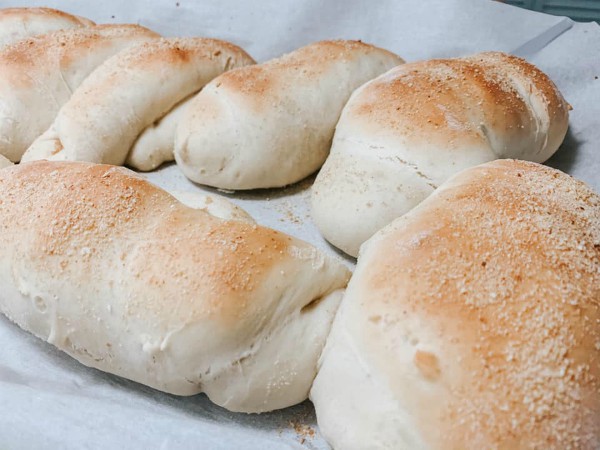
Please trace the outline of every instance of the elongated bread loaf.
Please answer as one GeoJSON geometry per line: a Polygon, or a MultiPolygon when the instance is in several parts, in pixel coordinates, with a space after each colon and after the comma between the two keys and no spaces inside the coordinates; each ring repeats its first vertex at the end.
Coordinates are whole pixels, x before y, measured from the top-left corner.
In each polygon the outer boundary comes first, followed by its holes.
{"type": "Polygon", "coordinates": [[[94,26],[93,22],[86,18],[74,16],[59,10],[48,8],[20,8],[10,8],[0,9],[0,47],[15,43],[26,38],[55,31],[90,26],[94,26]]]}
{"type": "Polygon", "coordinates": [[[356,256],[361,243],[394,219],[409,211],[452,175],[465,168],[499,158],[515,158],[541,162],[546,160],[560,147],[568,126],[567,104],[551,80],[537,68],[521,59],[501,53],[483,53],[469,57],[445,60],[433,60],[408,64],[396,68],[358,89],[345,107],[337,127],[331,153],[314,183],[312,194],[313,218],[326,239],[350,255],[356,256]]]}
{"type": "Polygon", "coordinates": [[[335,449],[572,449],[593,450],[600,448],[600,212],[600,196],[580,182],[556,170],[529,162],[502,160],[468,169],[446,182],[422,204],[375,235],[363,246],[356,268],[324,350],[320,370],[311,391],[320,428],[335,449]]]}
{"type": "Polygon", "coordinates": [[[38,161],[0,170],[0,247],[0,311],[24,329],[53,344],[82,363],[180,396],[206,392],[215,403],[234,411],[259,412],[292,405],[305,399],[314,377],[319,356],[349,274],[342,264],[325,256],[310,245],[273,230],[242,221],[227,221],[179,203],[175,198],[123,168],[83,163],[38,161]]]}
{"type": "Polygon", "coordinates": [[[178,127],[175,154],[177,162],[187,177],[196,182],[225,189],[245,189],[277,187],[293,183],[309,175],[322,165],[328,154],[335,126],[343,106],[354,89],[370,79],[403,62],[399,57],[385,50],[356,41],[324,41],[312,44],[266,63],[229,72],[212,81],[192,101],[178,127]]]}
{"type": "Polygon", "coordinates": [[[13,163],[2,155],[0,155],[0,169],[6,167],[11,166],[13,163]]]}
{"type": "Polygon", "coordinates": [[[26,160],[45,159],[92,162],[122,165],[139,135],[156,121],[160,119],[178,103],[199,90],[212,79],[227,70],[255,62],[241,48],[224,41],[201,38],[170,38],[148,43],[122,52],[109,59],[90,75],[60,111],[52,126],[28,148],[26,160]]]}
{"type": "Polygon", "coordinates": [[[13,161],[19,161],[28,146],[50,126],[61,108],[69,99],[74,91],[93,70],[109,57],[128,47],[159,38],[157,34],[143,27],[135,25],[101,25],[93,27],[61,31],[25,40],[0,50],[0,153],[13,161]]]}

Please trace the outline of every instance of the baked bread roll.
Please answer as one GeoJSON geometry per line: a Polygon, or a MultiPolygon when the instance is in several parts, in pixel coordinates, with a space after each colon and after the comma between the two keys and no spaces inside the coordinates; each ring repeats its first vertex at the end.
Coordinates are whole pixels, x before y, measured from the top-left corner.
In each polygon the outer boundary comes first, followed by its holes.
{"type": "Polygon", "coordinates": [[[241,221],[227,221],[187,207],[165,192],[123,168],[83,163],[38,161],[0,170],[0,247],[0,311],[20,326],[59,348],[82,363],[180,396],[205,392],[216,403],[232,411],[259,412],[285,407],[305,399],[316,372],[316,364],[349,274],[342,264],[324,255],[310,245],[276,231],[241,221]]]}
{"type": "Polygon", "coordinates": [[[465,168],[500,158],[514,158],[543,162],[555,152],[562,142],[568,127],[568,105],[550,79],[534,66],[521,59],[501,53],[484,53],[465,58],[425,61],[403,65],[392,70],[358,89],[345,107],[337,126],[331,153],[315,181],[312,192],[312,211],[314,220],[324,237],[334,245],[352,256],[357,256],[360,245],[378,230],[417,205],[452,175],[465,168]]]}
{"type": "Polygon", "coordinates": [[[368,80],[403,62],[399,57],[385,50],[356,41],[324,41],[309,45],[266,63],[229,72],[212,81],[194,98],[177,128],[175,151],[176,161],[188,178],[199,183],[226,189],[252,189],[284,186],[300,180],[317,170],[324,162],[328,154],[335,125],[343,107],[353,90],[368,80]]]}
{"type": "Polygon", "coordinates": [[[53,122],[61,106],[68,101],[74,91],[93,70],[109,57],[128,47],[137,45],[159,37],[156,33],[138,25],[100,25],[100,26],[61,31],[25,40],[0,50],[0,153],[15,162],[19,161],[25,151],[37,137],[41,135],[53,122]]]}
{"type": "Polygon", "coordinates": [[[18,7],[10,8],[0,9],[0,47],[15,43],[26,38],[55,31],[82,27],[93,26],[95,23],[88,19],[72,15],[55,9],[47,8],[23,8],[18,7]]]}
{"type": "Polygon", "coordinates": [[[0,169],[4,168],[5,167],[11,166],[13,163],[9,160],[1,155],[0,156],[0,169]]]}
{"type": "Polygon", "coordinates": [[[139,135],[156,121],[160,119],[182,100],[198,91],[208,82],[223,72],[239,66],[255,63],[241,48],[224,41],[201,38],[170,38],[153,41],[122,52],[109,59],[91,74],[61,109],[52,126],[31,145],[25,160],[43,159],[81,161],[122,165],[139,135]]]}
{"type": "Polygon", "coordinates": [[[344,298],[322,356],[320,370],[311,391],[321,431],[335,449],[596,449],[600,448],[600,202],[600,197],[584,184],[556,170],[529,162],[502,160],[467,169],[445,183],[422,204],[381,231],[363,245],[357,267],[344,298]]]}

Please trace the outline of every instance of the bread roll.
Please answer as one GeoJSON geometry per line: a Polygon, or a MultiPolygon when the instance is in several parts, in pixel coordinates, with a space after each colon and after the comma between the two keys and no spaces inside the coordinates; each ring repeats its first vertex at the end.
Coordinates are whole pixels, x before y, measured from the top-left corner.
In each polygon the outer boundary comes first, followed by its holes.
{"type": "Polygon", "coordinates": [[[138,136],[148,127],[161,118],[178,103],[199,90],[208,82],[223,72],[233,68],[243,66],[255,62],[240,48],[224,41],[200,38],[171,38],[154,41],[122,52],[109,59],[90,75],[60,111],[52,126],[30,146],[26,160],[43,159],[82,161],[122,165],[138,136]]]}
{"type": "Polygon", "coordinates": [[[128,47],[140,44],[158,38],[157,34],[143,27],[135,25],[101,25],[101,26],[61,31],[25,40],[0,50],[0,153],[15,162],[19,161],[28,146],[51,125],[62,105],[66,103],[74,91],[93,70],[109,57],[128,47]]]}
{"type": "Polygon", "coordinates": [[[191,102],[193,95],[178,104],[162,118],[144,130],[138,137],[131,149],[127,157],[125,164],[137,170],[144,171],[150,171],[155,169],[166,162],[174,161],[174,148],[175,134],[177,126],[182,117],[185,110],[191,102]]]}
{"type": "Polygon", "coordinates": [[[192,101],[177,129],[175,154],[177,162],[187,177],[195,182],[226,189],[247,189],[277,187],[293,183],[309,175],[321,166],[328,154],[335,125],[343,106],[354,89],[366,81],[403,62],[398,56],[376,47],[355,41],[324,41],[309,45],[266,63],[229,72],[212,81],[192,101]]]}
{"type": "Polygon", "coordinates": [[[62,11],[49,8],[10,8],[0,9],[0,48],[6,45],[12,44],[26,38],[55,31],[83,27],[92,26],[95,24],[88,19],[71,15],[62,11]]]}
{"type": "Polygon", "coordinates": [[[356,268],[322,356],[320,370],[311,391],[321,431],[335,449],[594,449],[600,448],[600,210],[600,197],[584,184],[556,170],[528,162],[503,160],[468,169],[446,182],[422,204],[375,235],[363,246],[356,268]]]}
{"type": "Polygon", "coordinates": [[[24,329],[58,347],[82,363],[180,396],[205,392],[216,403],[232,411],[259,412],[285,407],[304,400],[314,377],[319,356],[349,274],[342,264],[325,256],[310,245],[276,231],[241,221],[226,221],[199,210],[188,208],[167,193],[123,168],[83,163],[38,161],[0,170],[0,286],[0,311],[24,329]]]}
{"type": "Polygon", "coordinates": [[[0,156],[0,169],[4,168],[5,167],[11,166],[13,163],[9,160],[1,155],[0,156]]]}
{"type": "Polygon", "coordinates": [[[398,67],[358,89],[345,107],[337,127],[330,156],[315,181],[312,192],[312,210],[314,220],[326,239],[349,255],[356,256],[360,245],[378,230],[420,203],[448,178],[462,169],[499,158],[515,158],[541,162],[547,160],[560,146],[568,127],[567,104],[551,80],[537,68],[521,59],[501,53],[484,53],[465,58],[423,61],[398,67]]]}

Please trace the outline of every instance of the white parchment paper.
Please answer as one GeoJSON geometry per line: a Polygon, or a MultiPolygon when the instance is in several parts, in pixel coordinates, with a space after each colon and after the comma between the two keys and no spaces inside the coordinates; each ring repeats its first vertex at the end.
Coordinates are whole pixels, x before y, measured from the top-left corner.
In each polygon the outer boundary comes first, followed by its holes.
{"type": "MultiPolygon", "coordinates": [[[[500,50],[526,57],[550,75],[573,107],[569,133],[564,144],[549,164],[582,179],[600,192],[600,28],[595,24],[575,24],[569,19],[529,12],[486,0],[328,0],[267,0],[254,2],[239,0],[109,0],[90,2],[77,0],[11,1],[0,0],[0,6],[50,6],[86,16],[101,23],[141,23],[167,36],[190,35],[217,37],[237,43],[258,60],[262,61],[314,41],[327,38],[360,39],[395,51],[409,61],[434,57],[458,56],[485,50],[500,50]]],[[[263,415],[233,414],[213,405],[202,395],[186,398],[171,396],[120,378],[87,368],[0,317],[0,449],[282,449],[291,448],[326,449],[327,445],[319,434],[310,402],[285,410],[263,415]]],[[[310,219],[308,196],[313,177],[285,189],[245,193],[227,196],[252,214],[260,223],[309,241],[328,252],[337,254],[320,236],[310,219]]],[[[147,175],[148,179],[167,189],[213,191],[191,184],[172,164],[147,175]]],[[[350,267],[352,259],[344,259],[350,267]]]]}

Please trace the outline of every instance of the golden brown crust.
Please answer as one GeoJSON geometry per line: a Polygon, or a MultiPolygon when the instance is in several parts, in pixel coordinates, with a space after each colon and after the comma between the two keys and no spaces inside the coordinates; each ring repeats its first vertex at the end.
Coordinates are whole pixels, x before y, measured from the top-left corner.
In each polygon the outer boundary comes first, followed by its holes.
{"type": "MultiPolygon", "coordinates": [[[[501,52],[485,52],[480,54],[466,58],[466,60],[502,74],[501,78],[505,80],[509,80],[514,77],[514,72],[527,79],[542,93],[545,101],[548,105],[552,115],[563,113],[569,108],[556,86],[548,76],[534,65],[521,58],[501,52]]],[[[501,89],[505,91],[509,91],[514,88],[514,82],[501,89]]]]}
{"type": "Polygon", "coordinates": [[[56,9],[44,7],[14,7],[8,8],[0,9],[0,24],[4,20],[24,19],[45,18],[45,17],[58,18],[85,26],[92,25],[94,24],[88,19],[72,15],[56,9]]]}
{"type": "Polygon", "coordinates": [[[433,448],[558,448],[596,449],[600,443],[600,246],[600,197],[583,184],[557,171],[533,163],[505,160],[478,166],[452,179],[418,208],[394,223],[367,246],[359,286],[353,294],[361,300],[362,315],[378,320],[365,320],[367,349],[373,350],[376,366],[384,373],[399,401],[415,415],[421,433],[433,448]],[[423,343],[416,342],[415,367],[425,381],[409,382],[397,376],[407,370],[380,348],[390,340],[391,327],[382,324],[417,323],[423,343]]]}
{"type": "Polygon", "coordinates": [[[359,119],[368,118],[364,123],[388,133],[400,133],[408,139],[417,137],[428,141],[445,143],[457,141],[457,146],[486,141],[486,135],[480,127],[482,123],[493,124],[493,128],[510,130],[520,128],[531,121],[530,108],[525,98],[519,94],[513,79],[517,73],[526,78],[543,94],[553,117],[558,114],[567,115],[566,103],[550,79],[537,68],[520,58],[496,52],[488,52],[465,58],[437,59],[402,65],[376,80],[363,90],[361,103],[346,113],[359,119]],[[473,111],[481,111],[481,118],[473,111]]]}
{"type": "Polygon", "coordinates": [[[82,27],[89,27],[95,25],[91,20],[81,17],[71,15],[62,11],[48,8],[9,8],[5,9],[0,9],[0,47],[12,44],[29,37],[41,35],[59,30],[74,29],[82,27]]]}
{"type": "Polygon", "coordinates": [[[259,101],[264,100],[272,101],[272,97],[265,97],[264,95],[271,92],[274,86],[277,86],[287,78],[290,70],[301,71],[303,78],[309,79],[318,77],[333,64],[344,59],[351,60],[357,58],[357,51],[362,50],[366,52],[372,51],[373,46],[358,41],[346,40],[332,40],[330,41],[321,41],[298,49],[293,52],[259,65],[246,67],[230,71],[220,77],[217,86],[259,101]]]}
{"type": "Polygon", "coordinates": [[[150,37],[160,37],[156,33],[142,26],[130,24],[112,25],[100,25],[87,28],[64,30],[22,40],[14,44],[7,46],[0,51],[0,67],[11,74],[10,81],[11,86],[25,87],[35,85],[36,81],[35,77],[23,76],[31,71],[35,71],[41,60],[59,61],[58,67],[68,67],[72,61],[80,59],[83,53],[90,51],[90,47],[109,45],[111,39],[119,39],[146,35],[150,37]]]}
{"type": "MultiPolygon", "coordinates": [[[[164,38],[157,41],[145,43],[130,49],[127,58],[123,58],[119,61],[119,65],[125,67],[143,67],[146,65],[150,67],[158,62],[162,64],[175,65],[180,65],[188,63],[196,59],[213,59],[219,61],[222,57],[223,52],[229,52],[234,55],[237,60],[250,64],[255,62],[249,54],[239,47],[229,42],[216,39],[204,38],[164,38]]],[[[228,70],[230,62],[235,57],[231,55],[225,69],[228,70]]]]}
{"type": "MultiPolygon", "coordinates": [[[[97,276],[91,271],[90,259],[101,259],[99,255],[117,254],[126,265],[131,285],[148,286],[170,285],[172,291],[165,298],[176,300],[193,299],[196,293],[204,293],[201,310],[191,304],[182,309],[182,321],[193,321],[210,314],[227,322],[245,314],[245,307],[251,307],[252,294],[274,268],[290,257],[287,250],[292,238],[273,230],[238,221],[225,221],[200,210],[188,208],[167,193],[125,169],[111,166],[80,163],[38,161],[19,165],[8,169],[0,175],[0,213],[4,224],[32,220],[32,224],[22,242],[29,242],[26,257],[58,272],[88,272],[89,277],[97,276]],[[73,256],[73,248],[85,248],[85,255],[78,258],[73,256]],[[48,192],[48,196],[34,195],[39,191],[48,192]],[[155,270],[158,263],[162,269],[155,270]]],[[[144,310],[147,314],[159,316],[164,313],[165,303],[140,302],[130,305],[130,314],[144,310]]],[[[87,282],[84,277],[72,283],[82,283],[87,282]]],[[[30,270],[42,269],[34,264],[30,270]]]]}

